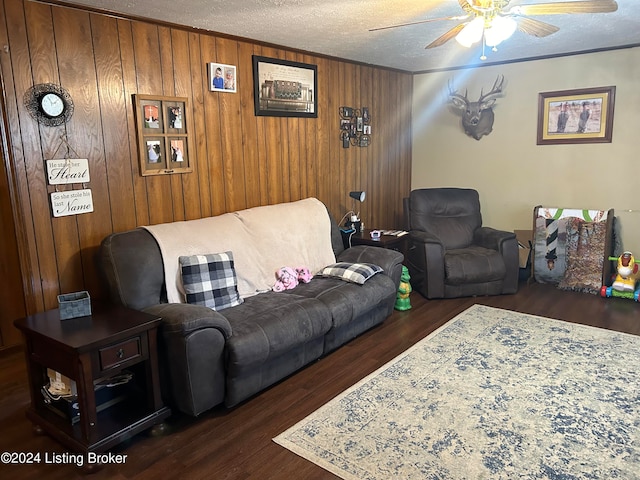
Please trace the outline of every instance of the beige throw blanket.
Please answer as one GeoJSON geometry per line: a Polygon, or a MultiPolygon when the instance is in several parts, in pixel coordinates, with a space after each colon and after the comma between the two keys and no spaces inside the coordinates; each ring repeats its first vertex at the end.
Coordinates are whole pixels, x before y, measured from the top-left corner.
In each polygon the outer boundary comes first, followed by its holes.
{"type": "Polygon", "coordinates": [[[332,249],[330,220],[325,205],[314,197],[299,201],[253,208],[218,216],[188,221],[175,222],[144,227],[156,238],[163,257],[167,294],[169,303],[184,303],[184,294],[178,260],[179,256],[212,254],[229,251],[233,253],[240,297],[244,298],[271,289],[275,282],[275,271],[283,266],[308,266],[314,274],[327,265],[335,262],[335,256],[332,249]]]}

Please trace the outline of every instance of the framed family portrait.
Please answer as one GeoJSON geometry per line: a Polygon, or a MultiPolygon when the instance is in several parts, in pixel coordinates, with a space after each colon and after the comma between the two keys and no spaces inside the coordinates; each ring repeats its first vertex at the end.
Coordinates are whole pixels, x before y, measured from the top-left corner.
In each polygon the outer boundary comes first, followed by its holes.
{"type": "Polygon", "coordinates": [[[208,73],[209,71],[209,90],[212,91],[232,93],[237,93],[237,81],[236,66],[217,63],[209,63],[208,73]]]}
{"type": "Polygon", "coordinates": [[[308,64],[258,56],[253,55],[253,64],[255,115],[260,116],[303,117],[317,118],[317,66],[308,64]]]}
{"type": "Polygon", "coordinates": [[[612,141],[613,120],[615,99],[615,86],[601,87],[540,93],[538,105],[538,122],[537,145],[558,144],[608,143],[612,141]]]}
{"type": "Polygon", "coordinates": [[[188,98],[184,97],[177,97],[142,95],[134,95],[134,101],[138,138],[140,169],[140,174],[144,176],[180,173],[187,173],[192,171],[189,154],[189,134],[187,126],[188,98]]]}

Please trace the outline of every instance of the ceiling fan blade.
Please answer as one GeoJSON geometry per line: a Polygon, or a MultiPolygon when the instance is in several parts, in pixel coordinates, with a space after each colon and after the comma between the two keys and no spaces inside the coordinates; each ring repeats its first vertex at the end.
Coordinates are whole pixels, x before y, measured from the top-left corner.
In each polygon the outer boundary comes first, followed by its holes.
{"type": "Polygon", "coordinates": [[[468,7],[473,10],[479,11],[486,10],[502,10],[507,7],[511,0],[458,0],[461,7],[466,11],[467,9],[464,4],[466,3],[468,7]]]}
{"type": "Polygon", "coordinates": [[[373,28],[368,30],[369,32],[401,27],[421,24],[433,22],[437,21],[450,20],[463,20],[467,19],[470,15],[461,15],[459,16],[442,17],[438,18],[428,19],[412,22],[381,27],[373,28]]]}
{"type": "Polygon", "coordinates": [[[425,47],[425,49],[435,48],[442,45],[456,36],[467,24],[462,22],[461,24],[457,25],[436,39],[425,47]]]}
{"type": "Polygon", "coordinates": [[[536,37],[545,37],[554,33],[558,31],[559,27],[537,20],[525,17],[517,17],[518,25],[518,29],[523,32],[536,37]]]}
{"type": "Polygon", "coordinates": [[[473,14],[473,9],[472,7],[467,0],[458,0],[458,2],[461,8],[468,14],[473,14]]]}
{"type": "Polygon", "coordinates": [[[615,0],[586,0],[582,1],[570,1],[554,3],[545,3],[515,6],[505,13],[509,13],[519,15],[541,15],[564,14],[589,13],[600,13],[613,12],[617,10],[618,6],[615,0]]]}

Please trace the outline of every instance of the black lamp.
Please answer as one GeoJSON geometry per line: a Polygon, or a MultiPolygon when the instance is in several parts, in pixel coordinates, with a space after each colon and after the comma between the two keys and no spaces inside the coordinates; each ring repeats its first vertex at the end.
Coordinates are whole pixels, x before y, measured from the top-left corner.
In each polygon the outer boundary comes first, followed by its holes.
{"type": "Polygon", "coordinates": [[[365,200],[366,192],[364,191],[353,191],[349,193],[349,195],[350,197],[358,201],[362,202],[365,200]]]}
{"type": "Polygon", "coordinates": [[[355,201],[364,202],[366,195],[366,191],[351,191],[349,194],[350,197],[354,199],[354,210],[347,213],[345,217],[349,216],[351,214],[350,218],[346,222],[345,226],[354,228],[356,232],[360,233],[362,229],[362,223],[359,217],[359,211],[356,215],[355,210],[355,201]]]}

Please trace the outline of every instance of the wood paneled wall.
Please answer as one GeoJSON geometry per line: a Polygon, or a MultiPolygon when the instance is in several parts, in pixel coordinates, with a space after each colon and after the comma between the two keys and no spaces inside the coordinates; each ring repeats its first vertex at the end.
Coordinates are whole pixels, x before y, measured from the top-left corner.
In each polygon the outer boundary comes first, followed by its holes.
{"type": "MultiPolygon", "coordinates": [[[[366,226],[399,229],[402,225],[402,199],[410,190],[412,75],[263,45],[247,40],[224,37],[155,22],[116,18],[96,12],[17,0],[1,0],[0,56],[9,133],[10,180],[17,188],[13,200],[28,313],[57,307],[57,294],[88,289],[93,297],[103,297],[94,259],[101,240],[110,233],[149,224],[200,218],[246,208],[315,196],[324,202],[337,219],[354,206],[347,192],[365,189],[368,198],[359,207],[366,226]],[[191,158],[194,170],[191,174],[143,177],[139,173],[132,97],[133,93],[189,97],[194,128],[191,158]],[[254,116],[252,58],[254,54],[318,65],[318,119],[254,116]],[[55,189],[46,182],[45,159],[53,158],[62,135],[66,135],[76,157],[89,159],[94,213],[53,219],[48,195],[55,189]],[[47,82],[62,84],[71,94],[75,104],[74,117],[63,127],[42,127],[28,115],[21,99],[31,85],[47,82]],[[340,105],[369,107],[372,119],[372,145],[367,148],[341,148],[338,111],[340,105]],[[207,86],[207,61],[237,65],[238,94],[209,92],[207,86]]],[[[82,189],[82,185],[61,186],[60,190],[82,189]]]]}

